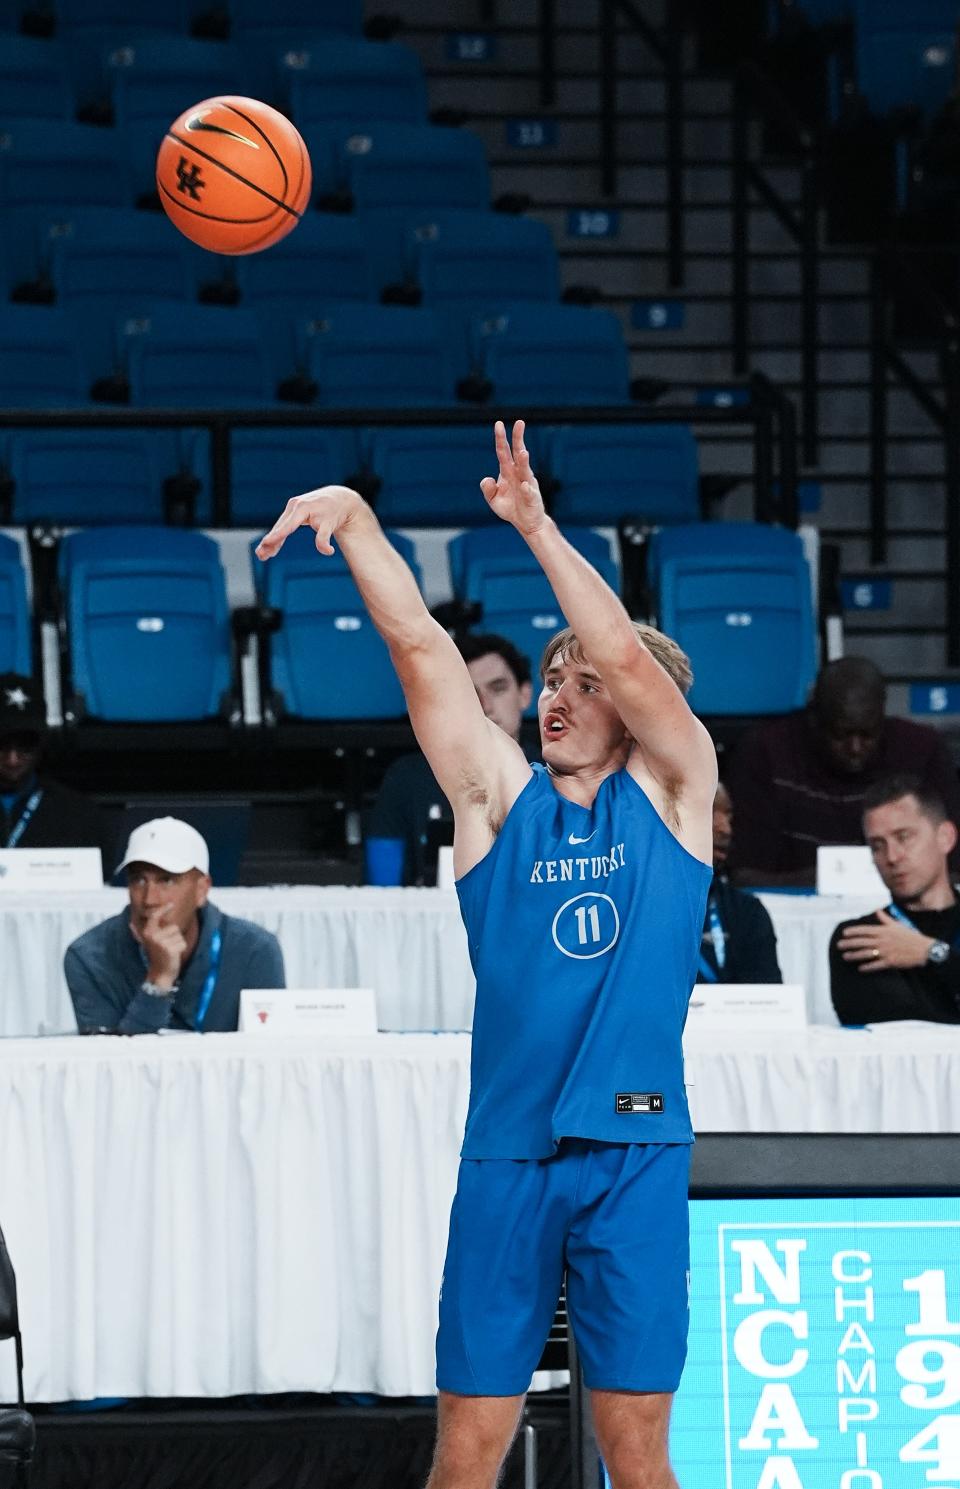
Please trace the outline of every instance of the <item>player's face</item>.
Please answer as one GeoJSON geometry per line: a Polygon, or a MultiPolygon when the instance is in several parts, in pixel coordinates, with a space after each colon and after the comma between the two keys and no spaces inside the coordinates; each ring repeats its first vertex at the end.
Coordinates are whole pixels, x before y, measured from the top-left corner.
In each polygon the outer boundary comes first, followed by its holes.
{"type": "Polygon", "coordinates": [[[617,768],[626,762],[632,741],[600,677],[585,659],[578,663],[557,654],[545,675],[538,708],[543,761],[552,769],[565,773],[581,770],[617,768]]]}
{"type": "Polygon", "coordinates": [[[206,902],[210,881],[208,877],[197,870],[176,874],[146,863],[133,863],[127,869],[128,892],[131,908],[131,918],[137,930],[143,930],[151,913],[165,906],[171,906],[164,923],[176,925],[183,935],[187,935],[198,911],[206,902]]]}
{"type": "Polygon", "coordinates": [[[531,683],[518,684],[514,674],[504,659],[497,653],[489,653],[470,662],[467,666],[485,715],[513,739],[518,739],[523,712],[531,700],[531,683]]]}
{"type": "Polygon", "coordinates": [[[864,833],[881,877],[895,899],[907,901],[917,899],[942,880],[948,880],[946,860],[955,840],[955,828],[948,822],[936,823],[922,811],[915,797],[908,795],[895,802],[887,803],[866,813],[864,819],[864,833]]]}

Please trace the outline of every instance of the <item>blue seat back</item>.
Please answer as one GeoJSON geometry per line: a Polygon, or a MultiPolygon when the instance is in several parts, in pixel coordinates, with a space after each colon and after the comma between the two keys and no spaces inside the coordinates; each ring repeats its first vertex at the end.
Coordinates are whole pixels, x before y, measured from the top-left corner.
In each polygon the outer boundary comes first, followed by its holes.
{"type": "Polygon", "coordinates": [[[716,523],[664,528],[651,539],[650,577],[656,588],[660,628],[675,639],[690,658],[695,678],[689,701],[696,712],[711,715],[756,715],[789,712],[804,706],[816,672],[816,636],[809,569],[800,539],[795,533],[754,524],[716,523]]]}
{"type": "Polygon", "coordinates": [[[154,441],[142,430],[28,430],[14,435],[10,444],[10,471],[15,483],[13,517],[18,524],[48,521],[69,525],[163,523],[162,481],[154,441]]]}
{"type": "Polygon", "coordinates": [[[575,404],[609,405],[629,402],[629,368],[627,351],[619,321],[611,312],[575,306],[525,306],[481,320],[476,327],[478,354],[481,367],[494,386],[494,396],[498,403],[524,407],[575,404]]]}
{"type": "Polygon", "coordinates": [[[75,104],[65,59],[60,44],[51,40],[15,35],[4,35],[0,41],[0,96],[4,119],[24,119],[73,120],[75,104]]]}
{"type": "Polygon", "coordinates": [[[429,310],[346,303],[333,307],[306,328],[306,363],[319,388],[317,399],[319,406],[349,408],[442,406],[453,402],[453,379],[439,322],[429,310]]]}
{"type": "Polygon", "coordinates": [[[357,38],[327,36],[320,39],[320,45],[285,50],[280,67],[281,84],[286,81],[286,94],[291,116],[299,126],[340,119],[394,120],[411,123],[425,122],[427,113],[427,90],[420,59],[412,49],[398,42],[372,42],[357,38]]]}
{"type": "MultiPolygon", "coordinates": [[[[525,716],[535,716],[542,654],[549,639],[567,623],[544,572],[517,531],[504,523],[460,534],[447,545],[454,592],[466,601],[479,603],[483,610],[477,628],[506,636],[528,657],[534,682],[533,696],[525,716]]],[[[605,537],[588,529],[567,529],[564,536],[587,558],[616,592],[619,587],[617,568],[605,537]]]]}
{"type": "Polygon", "coordinates": [[[395,428],[376,431],[371,443],[369,459],[373,472],[383,482],[376,498],[376,509],[381,522],[396,526],[473,526],[497,521],[478,488],[481,478],[497,469],[489,429],[485,426],[404,429],[395,428]]]}
{"type": "Polygon", "coordinates": [[[359,36],[362,28],[363,14],[363,0],[323,0],[323,5],[318,5],[316,0],[271,0],[270,6],[264,6],[263,0],[228,0],[228,7],[233,31],[238,32],[278,29],[289,30],[303,36],[315,32],[338,33],[359,36]]]}
{"type": "Polygon", "coordinates": [[[480,209],[465,208],[410,214],[408,273],[422,288],[424,304],[471,304],[480,308],[497,307],[507,301],[559,301],[560,286],[557,250],[549,229],[541,222],[480,209]]]}
{"type": "Polygon", "coordinates": [[[73,324],[68,316],[56,309],[25,305],[0,306],[0,403],[10,407],[66,407],[86,402],[88,390],[88,378],[73,324]]]}
{"type": "Polygon", "coordinates": [[[127,42],[121,30],[119,39],[126,43],[109,50],[106,57],[106,71],[116,126],[123,129],[149,122],[156,123],[162,132],[191,102],[224,94],[246,95],[246,87],[241,54],[231,43],[223,41],[202,41],[182,36],[138,36],[127,42]]]}
{"type": "Polygon", "coordinates": [[[0,672],[14,672],[24,675],[32,674],[31,657],[30,622],[27,600],[26,583],[19,545],[11,538],[0,534],[0,672]]]}
{"type": "Polygon", "coordinates": [[[856,0],[855,57],[857,83],[873,114],[880,116],[900,107],[917,107],[928,117],[935,113],[948,98],[956,71],[957,7],[953,0],[917,0],[916,4],[903,0],[856,0]]]}
{"type": "Polygon", "coordinates": [[[290,498],[325,484],[343,484],[357,469],[356,441],[352,429],[319,428],[313,429],[234,429],[231,433],[231,515],[234,526],[272,526],[290,498]]]}
{"type": "Polygon", "coordinates": [[[271,247],[269,252],[238,258],[232,267],[244,304],[254,306],[266,301],[270,307],[283,307],[285,314],[296,313],[298,319],[320,311],[328,302],[336,300],[375,300],[375,283],[362,224],[357,218],[346,215],[311,213],[300,222],[294,231],[271,247]]]}
{"type": "Polygon", "coordinates": [[[55,0],[54,8],[58,32],[78,32],[88,29],[108,29],[116,35],[121,36],[132,27],[176,32],[187,38],[194,14],[204,7],[191,0],[164,0],[164,5],[157,5],[151,0],[55,0]]]}
{"type": "Polygon", "coordinates": [[[595,427],[577,425],[556,427],[549,440],[548,462],[551,474],[561,483],[552,500],[552,513],[559,522],[604,524],[632,518],[652,523],[697,521],[699,514],[699,481],[697,444],[690,428],[677,425],[624,424],[595,427]]]}
{"type": "Polygon", "coordinates": [[[483,208],[490,204],[490,183],[486,152],[479,138],[465,130],[429,125],[391,123],[372,123],[345,132],[341,152],[341,167],[357,211],[445,206],[483,208]]]}
{"type": "Polygon", "coordinates": [[[242,310],[191,306],[188,315],[170,309],[169,305],[144,306],[142,313],[118,326],[122,362],[130,383],[130,403],[141,406],[240,408],[274,403],[271,370],[256,315],[242,310]]]}
{"type": "Polygon", "coordinates": [[[178,722],[217,717],[230,686],[230,630],[224,577],[216,544],[204,534],[157,527],[72,533],[64,540],[61,573],[66,592],[67,630],[72,684],[90,716],[112,722],[178,722]]]}
{"type": "Polygon", "coordinates": [[[3,209],[36,204],[132,206],[130,176],[115,132],[92,125],[46,120],[14,120],[5,125],[0,140],[0,205],[3,209]]]}
{"type": "MultiPolygon", "coordinates": [[[[309,719],[374,719],[402,717],[407,708],[387,648],[376,631],[342,555],[323,557],[316,552],[312,530],[302,529],[293,534],[275,558],[262,565],[255,560],[255,578],[266,602],[282,611],[283,622],[271,645],[271,681],[289,715],[309,719]]],[[[412,545],[398,534],[388,533],[390,540],[420,577],[412,563],[412,545]]]]}

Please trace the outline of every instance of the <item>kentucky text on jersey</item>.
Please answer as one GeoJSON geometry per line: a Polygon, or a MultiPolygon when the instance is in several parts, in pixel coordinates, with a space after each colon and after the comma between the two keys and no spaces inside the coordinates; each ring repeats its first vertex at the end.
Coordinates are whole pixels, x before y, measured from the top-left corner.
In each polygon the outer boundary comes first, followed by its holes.
{"type": "Polygon", "coordinates": [[[535,861],[530,877],[530,883],[582,882],[589,878],[594,879],[605,878],[625,866],[624,843],[619,843],[612,848],[609,855],[541,860],[535,861]]]}

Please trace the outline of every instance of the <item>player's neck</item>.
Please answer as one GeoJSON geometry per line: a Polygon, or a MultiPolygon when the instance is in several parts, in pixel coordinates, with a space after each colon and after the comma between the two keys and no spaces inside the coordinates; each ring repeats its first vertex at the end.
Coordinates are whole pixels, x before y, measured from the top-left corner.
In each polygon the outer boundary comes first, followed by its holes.
{"type": "Polygon", "coordinates": [[[620,765],[610,765],[595,769],[574,771],[567,773],[556,770],[547,763],[546,768],[555,789],[563,797],[587,808],[592,807],[598,791],[603,781],[619,769],[620,765]]]}

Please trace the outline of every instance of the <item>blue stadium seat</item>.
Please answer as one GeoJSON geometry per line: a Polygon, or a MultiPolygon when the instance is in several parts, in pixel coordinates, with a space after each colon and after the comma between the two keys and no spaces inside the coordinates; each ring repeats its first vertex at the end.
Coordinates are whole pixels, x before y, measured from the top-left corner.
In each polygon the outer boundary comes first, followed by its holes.
{"type": "Polygon", "coordinates": [[[70,525],[163,522],[162,484],[154,442],[141,430],[30,430],[12,435],[8,464],[14,483],[13,516],[18,525],[46,521],[70,525]]]}
{"type": "Polygon", "coordinates": [[[382,483],[376,498],[376,511],[381,522],[395,526],[472,526],[499,521],[487,505],[478,487],[483,475],[495,473],[496,466],[490,430],[485,426],[404,429],[393,428],[374,431],[368,459],[372,470],[382,483]]]}
{"type": "Polygon", "coordinates": [[[658,626],[677,641],[691,659],[695,680],[689,701],[696,712],[709,715],[754,715],[783,713],[803,707],[816,672],[816,637],[809,569],[799,535],[788,530],[747,523],[702,523],[660,529],[650,540],[648,575],[657,598],[658,626]]]}
{"type": "Polygon", "coordinates": [[[120,38],[129,33],[131,27],[162,31],[173,31],[188,36],[195,9],[200,9],[189,0],[165,0],[161,6],[153,0],[54,0],[57,33],[82,31],[90,29],[107,29],[120,38]]]}
{"type": "MultiPolygon", "coordinates": [[[[284,712],[305,719],[376,719],[401,717],[407,708],[386,647],[374,627],[341,553],[327,558],[316,553],[313,531],[302,528],[293,534],[276,557],[263,564],[254,558],[255,582],[265,602],[282,613],[282,626],[271,642],[271,683],[284,712]]],[[[414,565],[412,545],[400,535],[388,532],[388,538],[420,577],[414,565]]]]}
{"type": "Polygon", "coordinates": [[[202,534],[161,527],[134,529],[94,529],[69,534],[62,544],[60,570],[64,594],[71,692],[87,716],[112,722],[180,722],[218,717],[231,684],[231,637],[224,576],[216,543],[202,534]]]}
{"type": "MultiPolygon", "coordinates": [[[[454,593],[465,602],[479,604],[483,609],[475,628],[507,636],[528,657],[534,679],[538,679],[541,656],[548,639],[567,623],[544,573],[521,536],[505,523],[462,533],[447,545],[454,593]]],[[[615,592],[620,592],[617,567],[605,537],[586,528],[565,530],[565,536],[594,566],[615,592]]],[[[535,716],[537,686],[526,716],[535,716]]]]}
{"type": "Polygon", "coordinates": [[[13,408],[69,407],[87,402],[89,381],[72,320],[62,312],[52,308],[22,305],[0,306],[0,404],[13,408]]]}
{"type": "Polygon", "coordinates": [[[605,524],[633,518],[654,524],[697,521],[700,515],[697,441],[688,427],[677,425],[625,424],[600,426],[564,426],[554,429],[549,437],[547,462],[551,476],[560,483],[551,501],[551,513],[559,522],[605,524]]]}
{"type": "Polygon", "coordinates": [[[357,36],[361,34],[363,19],[363,0],[324,0],[320,6],[316,0],[274,0],[266,7],[261,0],[228,0],[227,6],[233,32],[258,32],[279,29],[303,36],[313,33],[338,33],[357,36]]]}
{"type": "Polygon", "coordinates": [[[106,72],[116,127],[123,129],[154,122],[163,130],[193,102],[223,94],[246,95],[246,83],[241,53],[229,42],[163,35],[138,37],[109,51],[106,57],[106,72]]]}
{"type": "Polygon", "coordinates": [[[557,250],[550,229],[535,220],[478,209],[466,208],[411,214],[408,220],[408,277],[421,287],[424,304],[443,306],[461,304],[481,308],[496,307],[507,301],[559,301],[560,281],[557,250]]]}
{"type": "Polygon", "coordinates": [[[133,205],[129,171],[114,131],[86,124],[38,120],[13,120],[6,122],[0,137],[0,209],[39,204],[124,206],[133,205]]]}
{"type": "Polygon", "coordinates": [[[430,310],[346,303],[334,307],[309,325],[305,349],[307,370],[318,386],[317,403],[324,407],[353,408],[442,406],[453,402],[453,378],[439,322],[430,310]]]}
{"type": "Polygon", "coordinates": [[[24,675],[32,674],[30,631],[30,620],[27,601],[26,584],[20,548],[15,540],[0,533],[0,672],[14,672],[24,675]]]}
{"type": "Polygon", "coordinates": [[[281,60],[280,77],[291,117],[299,127],[336,120],[393,120],[411,123],[425,122],[427,114],[427,89],[420,58],[412,49],[398,42],[379,42],[329,36],[320,38],[318,45],[287,51],[281,60]]]}
{"type": "Polygon", "coordinates": [[[482,319],[475,328],[479,367],[493,385],[493,396],[499,404],[526,407],[557,405],[609,405],[629,402],[629,363],[620,322],[610,311],[569,306],[540,306],[528,305],[482,319]]]}
{"type": "Polygon", "coordinates": [[[165,304],[144,307],[141,316],[125,321],[118,329],[120,337],[120,361],[129,383],[130,403],[139,406],[242,408],[274,404],[273,380],[258,321],[253,312],[191,305],[186,315],[165,304]]]}
{"type": "Polygon", "coordinates": [[[58,42],[17,35],[4,35],[0,44],[0,95],[4,118],[27,118],[70,121],[74,118],[75,104],[65,57],[58,42]]]}
{"type": "Polygon", "coordinates": [[[271,527],[290,498],[328,483],[342,484],[356,472],[359,465],[354,430],[318,427],[314,429],[234,429],[231,433],[231,518],[234,526],[271,527]]]}
{"type": "Polygon", "coordinates": [[[204,267],[210,258],[174,229],[165,217],[144,213],[130,207],[87,207],[76,205],[56,209],[22,208],[24,219],[33,218],[38,273],[49,279],[59,301],[68,302],[76,296],[147,300],[195,298],[204,267]]]}
{"type": "Polygon", "coordinates": [[[898,17],[888,6],[876,13],[872,5],[860,0],[855,35],[855,63],[858,88],[874,115],[882,116],[898,108],[919,108],[928,118],[936,113],[946,101],[953,85],[956,67],[956,5],[945,7],[953,12],[952,17],[938,22],[935,16],[926,20],[912,9],[898,17]]]}

